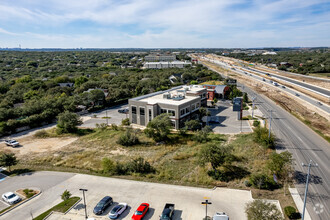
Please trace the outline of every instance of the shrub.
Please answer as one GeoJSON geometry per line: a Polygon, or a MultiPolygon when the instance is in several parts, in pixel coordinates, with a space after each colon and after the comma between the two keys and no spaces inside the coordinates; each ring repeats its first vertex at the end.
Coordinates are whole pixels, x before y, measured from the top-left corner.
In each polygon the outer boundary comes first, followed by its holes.
{"type": "Polygon", "coordinates": [[[62,200],[66,203],[70,198],[72,194],[67,190],[65,190],[61,196],[62,200]]]}
{"type": "Polygon", "coordinates": [[[134,159],[127,164],[128,171],[134,173],[139,173],[143,174],[154,173],[155,171],[155,169],[151,166],[149,162],[145,161],[143,157],[139,157],[139,158],[134,159]]]}
{"type": "Polygon", "coordinates": [[[268,176],[264,174],[254,174],[252,175],[251,175],[249,180],[251,184],[255,187],[260,189],[264,189],[271,190],[277,188],[277,185],[273,179],[268,176]]]}
{"type": "Polygon", "coordinates": [[[102,161],[102,165],[103,173],[112,175],[115,174],[116,167],[114,162],[108,158],[103,158],[102,161]]]}
{"type": "Polygon", "coordinates": [[[80,116],[75,113],[69,112],[70,111],[66,111],[58,115],[57,132],[58,134],[65,133],[73,133],[77,131],[77,126],[82,124],[82,122],[80,118],[80,116]]]}
{"type": "Polygon", "coordinates": [[[118,126],[115,124],[111,124],[110,129],[113,130],[117,131],[118,130],[118,126]]]}
{"type": "Polygon", "coordinates": [[[185,122],[185,126],[187,129],[188,130],[196,131],[201,129],[201,125],[199,121],[195,120],[190,120],[185,122]]]}
{"type": "Polygon", "coordinates": [[[156,117],[151,121],[148,123],[147,127],[144,131],[147,136],[153,138],[154,141],[158,142],[162,141],[166,141],[168,138],[169,133],[170,135],[170,129],[172,128],[172,124],[168,114],[161,114],[156,117]]]}
{"type": "Polygon", "coordinates": [[[96,123],[96,129],[103,131],[107,129],[108,125],[106,123],[102,123],[100,124],[96,123]]]}
{"type": "Polygon", "coordinates": [[[245,211],[247,215],[248,220],[283,220],[282,214],[281,213],[277,208],[275,204],[268,203],[261,200],[255,200],[253,201],[248,203],[245,209],[245,211]]]}
{"type": "Polygon", "coordinates": [[[130,124],[129,118],[125,118],[127,119],[123,119],[121,123],[123,127],[124,126],[129,126],[130,124]]]}
{"type": "Polygon", "coordinates": [[[259,127],[260,125],[260,121],[258,120],[254,120],[253,125],[255,127],[259,127]]]}
{"type": "Polygon", "coordinates": [[[296,209],[294,207],[290,206],[286,206],[284,209],[284,211],[287,217],[291,219],[295,219],[296,217],[296,209]]]}
{"type": "Polygon", "coordinates": [[[269,148],[274,149],[275,147],[275,139],[272,133],[268,139],[268,134],[269,130],[267,128],[261,127],[256,127],[254,130],[254,141],[261,144],[266,147],[269,148]]]}
{"type": "Polygon", "coordinates": [[[37,193],[34,192],[34,190],[30,189],[24,189],[23,191],[26,197],[26,198],[30,198],[37,193]]]}
{"type": "Polygon", "coordinates": [[[125,133],[120,136],[117,142],[119,144],[126,147],[131,146],[138,144],[139,144],[139,140],[137,135],[138,131],[138,130],[130,128],[127,128],[125,133]]]}
{"type": "Polygon", "coordinates": [[[41,130],[37,131],[34,135],[34,137],[39,138],[46,138],[50,136],[48,132],[47,131],[43,129],[44,130],[41,130]]]}
{"type": "Polygon", "coordinates": [[[208,126],[204,126],[206,127],[202,128],[202,130],[198,131],[195,136],[195,140],[200,143],[205,142],[208,140],[208,134],[211,133],[212,129],[208,126]]]}

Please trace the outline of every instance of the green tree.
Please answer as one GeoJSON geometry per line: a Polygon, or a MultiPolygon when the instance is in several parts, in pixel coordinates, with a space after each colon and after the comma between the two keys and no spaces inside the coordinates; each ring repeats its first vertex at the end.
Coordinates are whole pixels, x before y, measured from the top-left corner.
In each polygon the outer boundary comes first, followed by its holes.
{"type": "Polygon", "coordinates": [[[61,198],[61,199],[64,201],[65,205],[70,198],[72,194],[67,190],[66,190],[62,193],[61,198]]]}
{"type": "Polygon", "coordinates": [[[148,161],[144,161],[146,160],[142,157],[137,157],[139,158],[134,159],[127,164],[127,167],[129,171],[133,173],[137,173],[146,174],[155,172],[155,170],[150,164],[148,161]]]}
{"type": "Polygon", "coordinates": [[[79,88],[82,84],[88,81],[88,80],[89,79],[84,76],[79,76],[81,77],[77,77],[75,80],[75,85],[74,83],[75,88],[79,88]]]}
{"type": "Polygon", "coordinates": [[[156,142],[163,141],[167,140],[169,134],[172,127],[171,121],[168,114],[161,114],[156,117],[151,121],[148,123],[147,127],[144,131],[146,135],[154,139],[156,142]]]}
{"type": "Polygon", "coordinates": [[[203,143],[201,142],[206,142],[208,139],[208,134],[212,132],[212,130],[209,126],[205,126],[205,127],[198,131],[196,135],[195,136],[195,140],[198,142],[203,143]]]}
{"type": "Polygon", "coordinates": [[[249,202],[246,207],[245,209],[246,215],[247,213],[248,220],[284,220],[281,213],[278,209],[275,204],[268,203],[264,201],[260,200],[254,200],[253,202],[249,202]]]}
{"type": "Polygon", "coordinates": [[[8,167],[8,171],[10,172],[11,170],[11,166],[13,166],[17,164],[18,162],[17,158],[16,158],[15,154],[11,153],[4,153],[0,155],[0,166],[4,166],[8,167]]]}
{"type": "Polygon", "coordinates": [[[243,98],[243,102],[248,103],[249,100],[248,97],[247,93],[244,93],[243,98]]]}
{"type": "Polygon", "coordinates": [[[77,131],[77,126],[81,125],[82,123],[80,116],[75,113],[72,113],[68,111],[62,112],[64,113],[59,114],[58,118],[57,127],[57,131],[59,134],[64,133],[73,133],[77,131]]]}
{"type": "Polygon", "coordinates": [[[206,144],[204,145],[203,145],[200,151],[198,156],[199,158],[199,162],[203,167],[206,163],[210,163],[214,171],[217,172],[217,167],[221,166],[225,163],[226,159],[230,156],[230,149],[226,146],[214,144],[206,144]]]}
{"type": "Polygon", "coordinates": [[[185,127],[189,130],[195,131],[200,129],[201,127],[201,125],[199,121],[195,120],[190,120],[185,122],[185,127]]]}
{"type": "Polygon", "coordinates": [[[199,120],[201,121],[204,116],[209,116],[212,114],[206,109],[208,108],[202,107],[199,109],[199,120]]]}
{"type": "Polygon", "coordinates": [[[267,162],[267,167],[272,173],[277,175],[277,177],[282,178],[284,178],[289,175],[289,172],[293,169],[291,168],[292,164],[292,154],[287,151],[286,151],[279,154],[275,152],[273,152],[270,156],[268,161],[267,162]]]}
{"type": "Polygon", "coordinates": [[[139,144],[139,140],[137,135],[138,131],[137,129],[127,128],[124,134],[121,135],[118,140],[117,143],[127,147],[129,146],[133,146],[134,145],[139,144]]]}
{"type": "Polygon", "coordinates": [[[111,175],[115,173],[116,166],[114,162],[111,159],[107,158],[103,158],[102,161],[102,167],[103,171],[105,174],[109,174],[111,175]]]}

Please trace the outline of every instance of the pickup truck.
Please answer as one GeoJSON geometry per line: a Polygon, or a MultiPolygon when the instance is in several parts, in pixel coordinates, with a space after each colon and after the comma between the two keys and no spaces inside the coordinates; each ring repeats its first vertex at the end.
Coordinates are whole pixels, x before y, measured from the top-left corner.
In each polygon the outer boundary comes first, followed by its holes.
{"type": "Polygon", "coordinates": [[[166,203],[162,213],[160,217],[160,220],[172,220],[174,212],[174,206],[175,206],[174,204],[166,203]]]}
{"type": "Polygon", "coordinates": [[[19,142],[18,142],[15,140],[5,140],[5,144],[8,146],[14,147],[19,146],[19,142]]]}

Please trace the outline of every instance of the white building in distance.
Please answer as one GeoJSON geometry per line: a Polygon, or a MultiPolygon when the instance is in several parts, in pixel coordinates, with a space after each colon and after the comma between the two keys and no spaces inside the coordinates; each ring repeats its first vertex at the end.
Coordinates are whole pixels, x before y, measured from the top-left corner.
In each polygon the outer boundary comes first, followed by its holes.
{"type": "Polygon", "coordinates": [[[147,69],[154,69],[171,68],[184,68],[186,66],[190,66],[193,64],[190,62],[184,61],[186,62],[180,61],[173,61],[171,62],[146,62],[143,67],[147,69]]]}

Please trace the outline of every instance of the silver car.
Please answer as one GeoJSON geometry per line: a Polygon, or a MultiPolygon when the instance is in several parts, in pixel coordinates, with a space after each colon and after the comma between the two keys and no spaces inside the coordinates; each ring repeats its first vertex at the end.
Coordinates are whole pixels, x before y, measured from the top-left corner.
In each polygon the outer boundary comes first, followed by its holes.
{"type": "Polygon", "coordinates": [[[119,217],[126,209],[127,207],[127,203],[119,203],[118,205],[114,206],[110,212],[109,213],[109,218],[111,219],[115,219],[119,217]]]}

